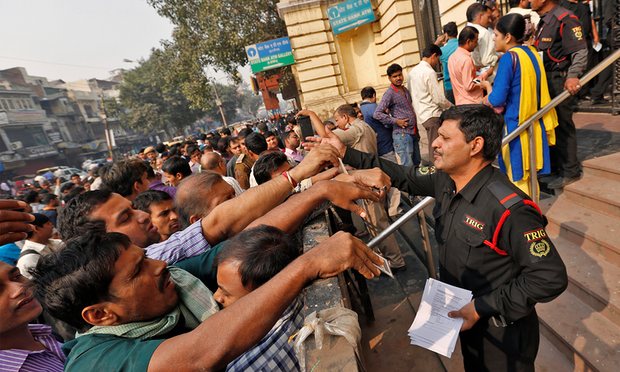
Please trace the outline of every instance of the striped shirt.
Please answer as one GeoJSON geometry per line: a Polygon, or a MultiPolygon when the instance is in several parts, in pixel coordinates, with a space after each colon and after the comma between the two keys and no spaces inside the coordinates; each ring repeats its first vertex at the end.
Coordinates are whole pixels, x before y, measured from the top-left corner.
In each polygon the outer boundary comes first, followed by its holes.
{"type": "Polygon", "coordinates": [[[0,372],[62,372],[66,358],[61,349],[62,344],[55,339],[52,335],[50,326],[42,324],[29,324],[28,328],[35,340],[45,346],[45,350],[33,351],[16,349],[0,350],[0,372]]]}
{"type": "Polygon", "coordinates": [[[388,124],[393,125],[394,128],[393,133],[402,133],[414,135],[417,134],[417,121],[413,106],[412,105],[412,99],[409,91],[404,86],[400,90],[392,84],[383,95],[379,104],[374,113],[373,118],[384,124],[388,124]],[[396,124],[397,119],[409,119],[408,124],[406,128],[402,128],[396,124]]]}
{"type": "Polygon", "coordinates": [[[198,220],[184,230],[174,233],[166,240],[162,242],[150,245],[145,249],[147,257],[165,261],[169,264],[172,264],[203,253],[212,247],[206,240],[203,234],[202,229],[201,220],[198,220]]]}

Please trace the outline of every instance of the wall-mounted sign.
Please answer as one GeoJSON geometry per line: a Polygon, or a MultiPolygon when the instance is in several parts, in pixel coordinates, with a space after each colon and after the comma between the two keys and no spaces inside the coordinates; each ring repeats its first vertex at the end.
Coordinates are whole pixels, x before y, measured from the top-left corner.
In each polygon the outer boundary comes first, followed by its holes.
{"type": "Polygon", "coordinates": [[[365,24],[375,21],[375,17],[370,0],[349,0],[330,7],[326,10],[332,30],[333,34],[339,34],[353,29],[365,24]]]}
{"type": "Polygon", "coordinates": [[[289,37],[285,37],[251,45],[245,47],[248,60],[251,66],[252,72],[256,73],[293,64],[295,63],[289,37]]]}

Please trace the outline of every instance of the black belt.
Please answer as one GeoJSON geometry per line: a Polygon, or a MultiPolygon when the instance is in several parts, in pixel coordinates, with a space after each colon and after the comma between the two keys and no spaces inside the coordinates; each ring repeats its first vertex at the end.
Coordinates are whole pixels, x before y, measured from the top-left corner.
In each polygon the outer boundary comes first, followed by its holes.
{"type": "Polygon", "coordinates": [[[489,324],[490,325],[499,328],[504,328],[510,325],[514,324],[514,322],[508,322],[504,316],[500,314],[500,315],[491,316],[488,320],[489,324]]]}

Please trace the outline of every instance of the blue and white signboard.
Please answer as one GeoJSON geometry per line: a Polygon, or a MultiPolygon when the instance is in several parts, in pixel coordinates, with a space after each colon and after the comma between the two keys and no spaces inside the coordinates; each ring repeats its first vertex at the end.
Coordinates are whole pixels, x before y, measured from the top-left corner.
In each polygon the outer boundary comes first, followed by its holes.
{"type": "Polygon", "coordinates": [[[327,13],[333,34],[339,34],[353,29],[365,24],[375,21],[375,17],[370,0],[349,0],[330,7],[327,9],[327,13]]]}
{"type": "Polygon", "coordinates": [[[288,65],[294,64],[295,62],[290,43],[290,40],[287,36],[282,38],[276,39],[251,45],[245,47],[248,60],[251,66],[252,72],[256,73],[288,65]]]}

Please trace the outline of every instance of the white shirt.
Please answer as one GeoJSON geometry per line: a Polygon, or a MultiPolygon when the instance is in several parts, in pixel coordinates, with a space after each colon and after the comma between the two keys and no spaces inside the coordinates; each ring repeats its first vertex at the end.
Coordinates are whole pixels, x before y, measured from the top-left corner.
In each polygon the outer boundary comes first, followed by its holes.
{"type": "Polygon", "coordinates": [[[41,244],[29,240],[25,240],[23,245],[21,248],[22,252],[29,250],[34,250],[40,254],[27,254],[19,258],[15,266],[18,267],[22,275],[29,279],[33,279],[28,270],[36,266],[41,256],[43,250],[47,247],[51,250],[55,250],[62,242],[59,240],[54,239],[50,239],[48,245],[41,244]]]}
{"type": "Polygon", "coordinates": [[[222,176],[225,181],[233,188],[235,192],[235,196],[238,196],[242,194],[244,190],[243,190],[238,182],[235,178],[226,176],[222,176]]]}
{"type": "Polygon", "coordinates": [[[534,30],[536,30],[540,17],[537,12],[536,12],[531,9],[526,9],[518,7],[513,7],[515,8],[511,8],[508,14],[510,14],[514,13],[524,15],[522,16],[530,15],[530,20],[533,26],[534,30]]]}
{"type": "Polygon", "coordinates": [[[436,72],[428,62],[422,60],[419,64],[412,68],[408,75],[408,88],[412,97],[413,105],[419,123],[423,123],[431,118],[440,116],[443,110],[451,106],[451,104],[446,98],[443,92],[442,88],[437,79],[436,72]]]}
{"type": "Polygon", "coordinates": [[[258,186],[258,184],[255,178],[254,173],[254,169],[252,165],[251,172],[249,178],[249,184],[250,188],[258,186]]]}
{"type": "Polygon", "coordinates": [[[493,33],[486,28],[480,25],[471,23],[467,23],[467,26],[475,27],[479,31],[478,40],[478,45],[471,54],[474,64],[478,67],[486,67],[495,66],[498,60],[498,56],[495,50],[494,36],[493,33]]]}

